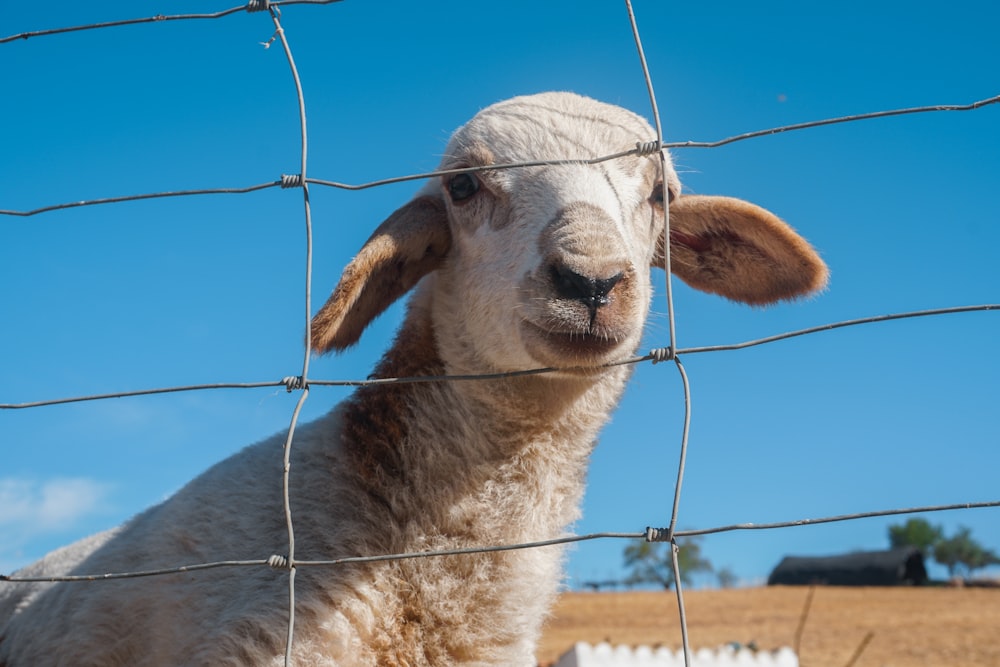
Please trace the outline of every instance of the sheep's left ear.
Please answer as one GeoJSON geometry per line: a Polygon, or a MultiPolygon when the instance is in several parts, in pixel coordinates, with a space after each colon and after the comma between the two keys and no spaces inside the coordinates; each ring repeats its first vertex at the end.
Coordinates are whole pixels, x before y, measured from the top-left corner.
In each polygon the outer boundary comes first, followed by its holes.
{"type": "MultiPolygon", "coordinates": [[[[761,305],[807,295],[825,287],[828,276],[827,267],[810,245],[789,226],[767,210],[738,199],[723,197],[685,195],[677,198],[669,207],[671,271],[694,288],[748,304],[761,305]]],[[[664,264],[662,236],[658,241],[653,263],[661,268],[664,264]]]]}
{"type": "Polygon", "coordinates": [[[365,327],[378,315],[415,285],[422,277],[440,266],[452,245],[445,204],[438,195],[420,195],[395,212],[380,225],[345,269],[337,286],[326,303],[311,321],[311,337],[313,350],[319,353],[344,349],[357,342],[365,327]]]}

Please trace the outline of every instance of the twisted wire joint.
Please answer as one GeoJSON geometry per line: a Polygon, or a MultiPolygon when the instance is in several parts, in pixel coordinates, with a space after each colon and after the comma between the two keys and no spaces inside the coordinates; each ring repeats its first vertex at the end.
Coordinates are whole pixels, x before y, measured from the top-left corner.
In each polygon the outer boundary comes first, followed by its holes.
{"type": "Polygon", "coordinates": [[[280,187],[284,189],[296,187],[302,187],[303,181],[301,174],[282,174],[280,178],[280,187]]]}
{"type": "Polygon", "coordinates": [[[287,393],[291,393],[292,391],[304,389],[306,386],[306,382],[302,376],[287,376],[281,380],[281,384],[285,385],[287,393]]]}
{"type": "Polygon", "coordinates": [[[661,151],[662,145],[659,141],[655,140],[654,141],[642,142],[636,142],[636,151],[638,156],[645,156],[655,154],[661,151]]]}
{"type": "Polygon", "coordinates": [[[270,0],[248,0],[246,11],[249,13],[264,11],[270,9],[270,0]]]}
{"type": "Polygon", "coordinates": [[[670,347],[666,347],[662,348],[656,348],[651,350],[649,354],[651,356],[653,364],[673,360],[675,357],[673,349],[670,347]]]}
{"type": "Polygon", "coordinates": [[[663,528],[647,527],[646,530],[645,538],[647,542],[667,542],[672,541],[672,536],[669,529],[663,528]]]}
{"type": "Polygon", "coordinates": [[[275,554],[270,556],[267,560],[267,565],[273,569],[289,569],[289,564],[288,559],[284,556],[275,554]]]}

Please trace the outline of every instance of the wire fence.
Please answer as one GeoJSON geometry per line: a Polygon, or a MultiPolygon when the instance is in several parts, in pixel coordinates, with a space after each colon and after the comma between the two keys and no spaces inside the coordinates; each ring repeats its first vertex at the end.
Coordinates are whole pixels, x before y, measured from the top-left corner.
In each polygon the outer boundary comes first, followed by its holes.
{"type": "Polygon", "coordinates": [[[210,188],[155,192],[53,204],[27,210],[0,209],[0,216],[29,217],[72,208],[109,205],[152,199],[228,194],[241,195],[275,187],[301,189],[306,241],[304,300],[306,338],[300,374],[278,380],[254,382],[226,382],[165,387],[0,404],[0,410],[16,410],[145,395],[224,389],[284,388],[289,392],[300,392],[291,416],[284,447],[283,508],[288,537],[287,552],[254,559],[187,564],[158,570],[98,573],[58,577],[0,576],[0,583],[97,581],[157,576],[218,568],[269,567],[288,571],[288,622],[285,663],[290,666],[295,622],[295,572],[301,567],[333,567],[351,563],[458,556],[468,554],[525,549],[603,539],[640,539],[671,543],[685,663],[692,664],[685,619],[686,614],[678,558],[678,539],[724,532],[770,530],[896,515],[966,509],[1000,507],[1000,500],[886,509],[832,516],[765,523],[744,523],[688,530],[677,530],[691,419],[691,392],[681,358],[696,354],[739,350],[832,330],[906,318],[938,317],[958,313],[1000,310],[1000,304],[985,304],[916,311],[846,320],[737,343],[687,348],[677,347],[671,276],[668,265],[666,275],[666,302],[669,324],[668,345],[613,364],[674,362],[683,386],[686,406],[669,524],[664,528],[650,527],[643,532],[605,532],[569,536],[517,544],[474,545],[466,548],[414,553],[387,554],[316,561],[296,559],[294,521],[289,500],[291,447],[299,416],[312,386],[358,387],[367,385],[430,382],[487,381],[503,377],[554,372],[556,368],[539,368],[510,373],[454,376],[326,380],[310,377],[309,323],[312,311],[312,221],[310,185],[355,191],[456,173],[575,163],[594,164],[627,156],[659,154],[665,162],[665,148],[713,148],[756,138],[828,125],[919,113],[972,111],[1000,103],[1000,95],[968,103],[916,107],[845,116],[749,132],[714,141],[664,142],[656,97],[643,50],[638,23],[629,0],[624,3],[647,88],[657,136],[628,151],[585,160],[537,161],[412,174],[353,184],[313,178],[307,174],[309,141],[303,88],[292,51],[281,22],[281,7],[300,4],[329,5],[340,0],[252,0],[244,5],[213,13],[165,15],[27,32],[0,38],[0,44],[76,32],[169,21],[221,19],[241,12],[266,12],[273,23],[274,35],[265,46],[279,43],[284,52],[297,95],[301,141],[299,173],[282,175],[274,181],[235,188],[210,188]]]}

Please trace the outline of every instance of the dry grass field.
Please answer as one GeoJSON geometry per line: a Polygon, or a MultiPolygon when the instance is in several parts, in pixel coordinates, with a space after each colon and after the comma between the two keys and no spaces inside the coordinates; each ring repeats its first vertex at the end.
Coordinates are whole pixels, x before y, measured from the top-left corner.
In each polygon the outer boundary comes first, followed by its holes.
{"type": "MultiPolygon", "coordinates": [[[[870,588],[816,587],[802,632],[799,653],[801,667],[845,667],[870,632],[872,636],[854,665],[858,667],[913,667],[917,666],[1000,667],[1000,589],[927,587],[870,588]]],[[[676,598],[673,592],[643,592],[601,593],[569,592],[562,596],[544,632],[538,656],[540,666],[551,664],[577,641],[595,643],[606,640],[613,644],[681,646],[676,598]]],[[[806,587],[771,587],[742,589],[686,591],[685,597],[691,648],[714,647],[728,642],[755,643],[763,650],[793,645],[810,589],[806,587]]]]}

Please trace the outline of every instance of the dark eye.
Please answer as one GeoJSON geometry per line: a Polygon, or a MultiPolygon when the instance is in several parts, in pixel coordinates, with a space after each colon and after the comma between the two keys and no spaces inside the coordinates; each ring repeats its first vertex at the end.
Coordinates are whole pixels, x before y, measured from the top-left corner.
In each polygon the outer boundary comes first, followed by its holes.
{"type": "MultiPolygon", "coordinates": [[[[664,187],[662,183],[658,183],[655,187],[650,197],[650,201],[653,206],[663,209],[664,203],[664,187]]],[[[667,195],[668,199],[667,204],[672,203],[674,199],[674,192],[668,189],[667,195]]]]}
{"type": "Polygon", "coordinates": [[[477,193],[480,187],[479,181],[472,173],[463,173],[453,176],[447,183],[447,187],[449,195],[454,203],[461,202],[471,197],[477,193]]]}

